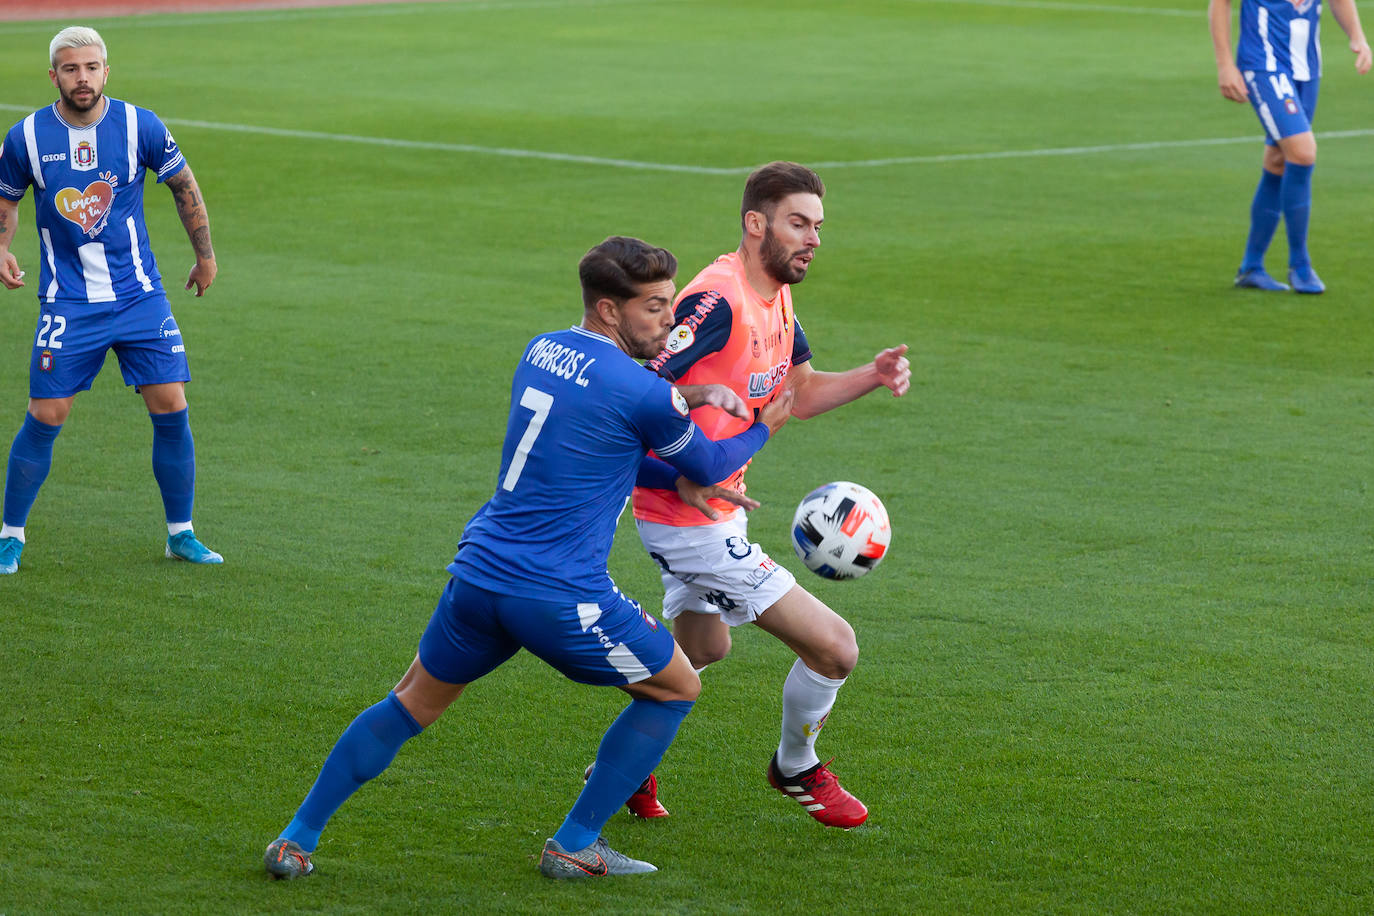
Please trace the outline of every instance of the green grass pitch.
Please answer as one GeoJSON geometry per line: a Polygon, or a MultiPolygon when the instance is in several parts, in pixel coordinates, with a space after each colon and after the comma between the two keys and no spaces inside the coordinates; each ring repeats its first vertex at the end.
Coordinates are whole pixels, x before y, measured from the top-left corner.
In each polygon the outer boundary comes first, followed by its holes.
{"type": "MultiPolygon", "coordinates": [[[[23,569],[0,586],[0,913],[1367,913],[1374,909],[1374,531],[1370,495],[1373,428],[1371,77],[1359,78],[1329,15],[1312,228],[1314,259],[1331,292],[1312,298],[1231,290],[1261,153],[1253,113],[1219,98],[1202,3],[755,0],[502,0],[96,20],[112,51],[109,94],[155,109],[171,125],[207,196],[221,273],[204,300],[180,291],[191,256],[166,189],[149,187],[150,231],[192,357],[198,532],[228,559],[222,568],[192,568],[162,560],[162,512],[149,465],[150,426],[111,360],[58,439],[54,468],[30,519],[23,569]],[[479,683],[333,819],[309,881],[269,882],[259,862],[348,720],[390,688],[409,662],[465,520],[493,488],[513,362],[530,335],[578,321],[576,259],[607,234],[636,234],[676,251],[684,279],[738,241],[738,196],[748,168],[777,157],[815,164],[828,184],[825,243],[795,299],[821,369],[845,369],[900,341],[912,345],[913,389],[902,401],[880,395],[785,430],[755,462],[753,534],[856,626],[863,655],[819,744],[873,815],[851,833],[824,830],[765,784],[788,652],[761,632],[739,631],[733,657],[705,673],[703,696],[660,769],[670,820],[644,824],[619,813],[605,829],[612,844],[662,867],[648,878],[567,887],[544,880],[534,866],[623,696],[570,684],[525,655],[479,683]],[[890,557],[866,580],[825,584],[792,561],[785,530],[800,496],[832,479],[857,480],[884,497],[896,529],[890,557]]],[[[53,97],[44,69],[52,22],[0,25],[0,111],[7,125],[53,97]]],[[[33,287],[0,297],[0,445],[21,422],[34,311],[33,287]]],[[[657,573],[624,523],[611,564],[619,585],[657,610],[657,573]]],[[[37,248],[26,198],[14,251],[35,279],[37,248]]],[[[1287,249],[1279,236],[1269,266],[1281,274],[1287,249]]]]}

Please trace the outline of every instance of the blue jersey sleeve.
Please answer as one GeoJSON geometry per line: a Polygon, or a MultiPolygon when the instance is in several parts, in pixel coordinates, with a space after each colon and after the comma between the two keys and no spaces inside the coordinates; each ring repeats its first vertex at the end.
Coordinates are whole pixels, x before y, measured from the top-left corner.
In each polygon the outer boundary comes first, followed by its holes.
{"type": "Polygon", "coordinates": [[[673,490],[676,486],[676,481],[680,474],[676,469],[662,461],[646,454],[642,461],[636,479],[636,486],[654,489],[673,490]]]}
{"type": "Polygon", "coordinates": [[[757,451],[763,447],[769,437],[768,427],[764,423],[755,422],[750,428],[734,437],[718,441],[711,440],[699,430],[679,452],[667,457],[667,461],[682,474],[698,484],[706,485],[724,480],[749,461],[757,451]]]}
{"type": "Polygon", "coordinates": [[[26,148],[22,138],[22,127],[17,125],[6,134],[0,147],[0,194],[11,201],[19,201],[23,196],[32,178],[26,148]]]}
{"type": "Polygon", "coordinates": [[[794,341],[791,362],[793,366],[811,360],[813,355],[800,322],[796,321],[794,316],[794,341]]]}
{"type": "MultiPolygon", "coordinates": [[[[683,397],[674,387],[657,378],[633,411],[632,420],[645,443],[661,458],[682,474],[699,484],[710,484],[724,479],[746,463],[767,441],[770,432],[765,424],[757,422],[742,434],[717,442],[710,439],[689,419],[689,409],[683,397]]],[[[665,487],[660,484],[655,488],[672,489],[672,483],[665,487]]],[[[641,464],[640,475],[647,473],[641,464]]]]}
{"type": "Polygon", "coordinates": [[[676,325],[661,353],[647,364],[649,368],[670,381],[678,380],[699,360],[722,349],[728,342],[733,323],[733,312],[729,301],[718,293],[709,291],[684,297],[675,308],[676,325]]]}
{"type": "Polygon", "coordinates": [[[145,109],[137,109],[139,144],[139,154],[144,166],[156,174],[158,183],[163,183],[181,171],[186,165],[186,161],[171,133],[154,113],[145,109]]]}

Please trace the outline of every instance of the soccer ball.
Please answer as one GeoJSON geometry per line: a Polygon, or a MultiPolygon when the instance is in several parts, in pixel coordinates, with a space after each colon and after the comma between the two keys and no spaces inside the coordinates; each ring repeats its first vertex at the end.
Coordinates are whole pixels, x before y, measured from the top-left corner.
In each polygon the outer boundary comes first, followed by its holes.
{"type": "Polygon", "coordinates": [[[792,540],[795,551],[807,568],[825,578],[838,580],[857,578],[872,570],[883,558],[890,544],[891,529],[886,509],[876,495],[864,487],[851,482],[839,481],[819,487],[802,499],[795,513],[792,526],[792,540]]]}

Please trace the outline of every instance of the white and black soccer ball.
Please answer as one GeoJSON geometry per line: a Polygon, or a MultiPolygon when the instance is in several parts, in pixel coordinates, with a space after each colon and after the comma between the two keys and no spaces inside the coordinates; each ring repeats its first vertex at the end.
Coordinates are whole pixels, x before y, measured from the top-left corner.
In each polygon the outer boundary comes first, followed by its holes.
{"type": "Polygon", "coordinates": [[[863,486],[840,480],[819,487],[802,499],[795,513],[792,526],[792,540],[795,551],[807,568],[825,578],[838,580],[857,578],[871,571],[884,557],[890,544],[891,528],[887,511],[877,496],[863,486]]]}

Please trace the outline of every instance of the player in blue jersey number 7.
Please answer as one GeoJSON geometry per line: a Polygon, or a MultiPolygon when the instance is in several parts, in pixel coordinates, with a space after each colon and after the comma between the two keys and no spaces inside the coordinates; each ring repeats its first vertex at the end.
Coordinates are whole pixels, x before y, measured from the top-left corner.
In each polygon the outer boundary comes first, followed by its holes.
{"type": "Polygon", "coordinates": [[[589,251],[579,265],[585,311],[580,326],[539,335],[527,345],[514,374],[509,417],[495,494],[467,523],[444,590],[409,669],[387,697],[358,716],[338,740],[294,819],[265,852],[265,867],[279,878],[311,874],[311,858],[328,819],[353,792],[388,766],[403,743],[434,722],[467,686],[525,648],[577,683],[620,687],[632,700],[603,736],[590,778],[557,832],[545,843],[539,870],[551,878],[580,878],[654,871],[654,866],[619,854],[600,836],[601,827],[655,768],[701,690],[698,676],[668,630],[617,589],[606,568],[616,524],[634,484],[675,487],[712,518],[707,497],[723,498],[750,509],[758,504],[732,491],[689,482],[721,480],[746,461],[791,414],[791,393],[763,407],[751,427],[733,438],[712,442],[689,418],[689,408],[709,404],[748,416],[744,402],[722,385],[692,388],[687,396],[636,361],[658,355],[673,325],[675,258],[668,252],[635,239],[614,236],[589,251]],[[668,465],[645,457],[650,448],[668,465]]]}
{"type": "Polygon", "coordinates": [[[143,212],[144,175],[150,170],[171,189],[178,214],[194,248],[195,262],[185,286],[200,296],[213,282],[217,269],[206,210],[194,175],[170,133],[153,112],[103,95],[109,71],[103,39],[90,28],[70,27],[56,34],[50,45],[50,77],[60,99],[18,122],[0,142],[0,284],[12,290],[25,286],[24,274],[10,248],[17,227],[18,203],[31,185],[40,246],[37,274],[38,322],[31,354],[29,409],[9,451],[0,534],[0,574],[17,572],[24,544],[26,519],[51,466],[54,442],[79,392],[89,390],[110,349],[115,350],[125,382],[141,393],[153,425],[152,466],[163,500],[168,531],[165,553],[168,557],[199,563],[222,563],[222,557],[204,546],[192,531],[195,459],[184,386],[190,377],[184,342],[171,310],[150,245],[143,212]]]}
{"type": "MultiPolygon", "coordinates": [[[[1252,103],[1266,135],[1260,182],[1252,199],[1250,227],[1242,262],[1235,280],[1236,287],[1275,291],[1293,290],[1309,294],[1323,293],[1325,287],[1313,268],[1308,249],[1308,231],[1317,145],[1312,128],[1321,73],[1319,38],[1321,0],[1241,0],[1240,35],[1234,59],[1231,50],[1231,0],[1209,0],[1208,16],[1221,94],[1230,101],[1252,103]],[[1284,222],[1289,246],[1288,286],[1267,274],[1263,259],[1281,218],[1284,222]]],[[[1371,53],[1354,0],[1330,0],[1332,14],[1347,36],[1359,75],[1371,70],[1371,53]]]]}

